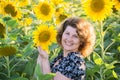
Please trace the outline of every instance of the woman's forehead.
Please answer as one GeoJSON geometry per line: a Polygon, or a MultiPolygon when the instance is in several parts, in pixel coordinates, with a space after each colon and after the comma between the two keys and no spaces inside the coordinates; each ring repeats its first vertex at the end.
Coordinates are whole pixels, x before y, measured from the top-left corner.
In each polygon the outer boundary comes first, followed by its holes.
{"type": "Polygon", "coordinates": [[[77,28],[75,28],[71,26],[67,26],[65,30],[66,31],[72,32],[76,34],[77,32],[77,28]]]}

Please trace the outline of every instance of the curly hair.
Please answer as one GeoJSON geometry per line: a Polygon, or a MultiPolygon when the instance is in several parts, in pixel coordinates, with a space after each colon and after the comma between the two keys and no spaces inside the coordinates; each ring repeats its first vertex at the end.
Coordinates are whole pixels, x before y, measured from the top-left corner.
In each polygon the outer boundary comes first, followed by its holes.
{"type": "Polygon", "coordinates": [[[78,17],[70,17],[72,18],[68,18],[63,21],[58,29],[57,35],[56,39],[57,38],[58,45],[59,44],[62,48],[61,40],[63,33],[67,27],[68,25],[72,27],[77,29],[77,32],[80,39],[80,44],[79,49],[78,49],[81,54],[85,57],[86,57],[91,54],[92,50],[93,52],[95,41],[95,37],[96,39],[94,28],[90,23],[83,19],[81,19],[78,17]]]}

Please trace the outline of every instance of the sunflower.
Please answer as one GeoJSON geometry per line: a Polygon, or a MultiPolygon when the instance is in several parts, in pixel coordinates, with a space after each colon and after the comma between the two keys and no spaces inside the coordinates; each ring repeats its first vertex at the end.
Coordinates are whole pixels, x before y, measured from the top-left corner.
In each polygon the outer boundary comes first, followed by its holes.
{"type": "Polygon", "coordinates": [[[119,10],[120,8],[120,0],[114,0],[112,1],[116,4],[115,5],[116,10],[119,10]]]}
{"type": "Polygon", "coordinates": [[[105,18],[111,14],[113,5],[113,4],[114,3],[109,0],[85,0],[87,1],[83,1],[82,4],[83,8],[88,16],[90,17],[95,21],[101,21],[105,19],[105,18]]]}
{"type": "Polygon", "coordinates": [[[36,45],[37,46],[41,46],[42,48],[43,49],[47,51],[49,50],[48,47],[54,42],[56,42],[56,31],[53,26],[47,27],[49,26],[44,25],[40,25],[37,29],[37,31],[36,29],[33,33],[34,36],[33,37],[34,40],[33,41],[36,45]]]}
{"type": "Polygon", "coordinates": [[[20,7],[24,7],[30,4],[30,0],[17,0],[18,2],[18,6],[20,7]]]}
{"type": "Polygon", "coordinates": [[[0,57],[3,56],[8,56],[12,55],[16,53],[16,48],[12,46],[8,46],[0,48],[0,57]]]}
{"type": "Polygon", "coordinates": [[[30,18],[25,18],[24,21],[25,25],[27,26],[31,24],[32,23],[32,19],[30,18]]]}
{"type": "MultiPolygon", "coordinates": [[[[2,1],[0,0],[0,8],[1,6],[2,1]]],[[[2,13],[1,9],[0,11],[0,15],[2,13]]]]}
{"type": "Polygon", "coordinates": [[[38,19],[39,18],[43,20],[43,21],[47,21],[51,20],[54,13],[54,9],[52,5],[53,4],[51,4],[46,1],[42,2],[41,2],[35,7],[34,11],[38,19]]]}
{"type": "Polygon", "coordinates": [[[9,15],[14,18],[21,18],[21,13],[16,7],[14,3],[15,2],[9,2],[5,1],[7,2],[2,2],[1,5],[1,9],[3,14],[6,15],[6,14],[9,15]]]}
{"type": "Polygon", "coordinates": [[[64,7],[58,7],[57,9],[56,7],[55,14],[56,15],[58,15],[64,12],[64,7]]]}
{"type": "Polygon", "coordinates": [[[4,23],[3,24],[0,20],[0,38],[5,38],[6,30],[4,23]]]}
{"type": "Polygon", "coordinates": [[[20,26],[26,26],[27,27],[31,25],[32,23],[32,18],[24,18],[20,21],[19,22],[20,26]]]}
{"type": "Polygon", "coordinates": [[[63,13],[56,15],[56,24],[60,24],[61,22],[67,18],[68,18],[68,15],[63,13]]]}
{"type": "Polygon", "coordinates": [[[54,5],[57,6],[62,3],[63,3],[63,0],[51,0],[54,5]]]}

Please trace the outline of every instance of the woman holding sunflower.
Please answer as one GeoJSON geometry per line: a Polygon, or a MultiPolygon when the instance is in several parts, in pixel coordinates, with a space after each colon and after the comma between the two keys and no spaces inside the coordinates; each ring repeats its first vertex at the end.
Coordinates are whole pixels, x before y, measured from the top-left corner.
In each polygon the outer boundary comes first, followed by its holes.
{"type": "Polygon", "coordinates": [[[37,61],[37,63],[39,63],[41,67],[43,74],[46,74],[52,72],[56,74],[53,80],[85,80],[85,75],[86,67],[84,59],[84,57],[88,56],[93,50],[93,49],[95,42],[95,35],[93,26],[92,26],[86,21],[77,17],[72,17],[64,20],[58,30],[57,35],[57,41],[60,46],[63,50],[63,52],[56,57],[50,65],[48,58],[49,57],[46,51],[41,48],[41,46],[38,47],[39,55],[37,61]]]}

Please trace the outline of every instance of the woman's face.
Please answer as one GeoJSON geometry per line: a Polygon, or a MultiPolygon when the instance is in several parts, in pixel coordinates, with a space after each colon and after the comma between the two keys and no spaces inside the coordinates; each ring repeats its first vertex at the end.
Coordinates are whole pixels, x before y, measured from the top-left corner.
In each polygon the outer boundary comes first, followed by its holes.
{"type": "Polygon", "coordinates": [[[67,27],[63,33],[61,42],[62,44],[63,50],[66,51],[73,52],[78,51],[78,50],[80,43],[80,39],[77,33],[77,29],[70,26],[67,26],[67,27]]]}

